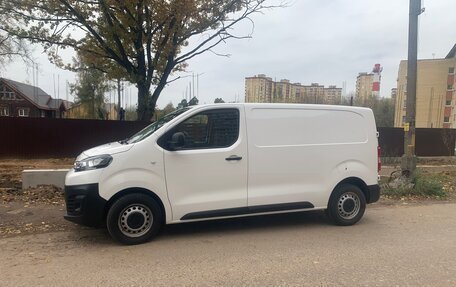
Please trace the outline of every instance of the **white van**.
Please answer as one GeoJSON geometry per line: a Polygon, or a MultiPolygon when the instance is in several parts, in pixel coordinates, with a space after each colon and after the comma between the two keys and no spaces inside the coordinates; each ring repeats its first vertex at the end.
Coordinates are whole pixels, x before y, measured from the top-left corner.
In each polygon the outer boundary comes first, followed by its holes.
{"type": "Polygon", "coordinates": [[[78,223],[91,226],[106,225],[112,237],[124,244],[135,244],[147,241],[154,237],[162,225],[202,220],[265,214],[314,210],[326,210],[330,219],[337,225],[351,225],[360,220],[364,213],[366,204],[379,200],[378,171],[380,167],[376,127],[372,110],[365,108],[340,106],[289,104],[219,104],[215,105],[204,105],[181,109],[169,114],[126,140],[107,144],[85,151],[77,157],[74,167],[66,176],[65,195],[67,210],[66,219],[78,223]]]}

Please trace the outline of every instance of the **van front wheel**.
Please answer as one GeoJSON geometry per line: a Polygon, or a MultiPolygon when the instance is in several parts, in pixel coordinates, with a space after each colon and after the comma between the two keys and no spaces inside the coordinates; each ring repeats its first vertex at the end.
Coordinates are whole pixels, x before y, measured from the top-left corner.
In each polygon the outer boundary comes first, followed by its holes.
{"type": "Polygon", "coordinates": [[[159,206],[152,197],[142,194],[129,194],[118,199],[110,208],[107,215],[107,227],[109,232],[112,237],[121,243],[130,245],[143,243],[152,239],[159,231],[163,221],[162,214],[159,206]]]}
{"type": "Polygon", "coordinates": [[[366,200],[364,195],[360,188],[354,185],[350,184],[342,184],[335,189],[330,198],[326,212],[331,221],[338,225],[346,226],[355,224],[361,219],[365,211],[366,205],[366,200]]]}

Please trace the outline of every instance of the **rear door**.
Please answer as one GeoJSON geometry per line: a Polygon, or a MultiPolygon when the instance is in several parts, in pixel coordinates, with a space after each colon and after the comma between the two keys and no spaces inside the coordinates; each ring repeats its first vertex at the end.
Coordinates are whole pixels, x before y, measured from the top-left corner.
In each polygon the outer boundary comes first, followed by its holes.
{"type": "Polygon", "coordinates": [[[164,149],[164,158],[167,190],[172,208],[174,220],[214,217],[227,209],[247,207],[247,156],[246,133],[244,125],[244,111],[242,106],[229,108],[207,109],[193,114],[166,132],[159,142],[164,149]],[[168,144],[175,132],[182,132],[185,136],[185,146],[173,152],[168,144]]]}

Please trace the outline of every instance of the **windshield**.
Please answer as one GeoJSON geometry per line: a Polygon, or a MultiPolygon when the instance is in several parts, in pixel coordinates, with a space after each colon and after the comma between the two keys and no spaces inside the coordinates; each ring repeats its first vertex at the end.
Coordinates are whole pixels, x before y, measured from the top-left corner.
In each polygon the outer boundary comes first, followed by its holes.
{"type": "Polygon", "coordinates": [[[138,142],[149,136],[165,124],[191,108],[187,107],[185,108],[179,109],[166,115],[162,118],[159,119],[134,135],[125,141],[124,142],[128,144],[138,142]]]}

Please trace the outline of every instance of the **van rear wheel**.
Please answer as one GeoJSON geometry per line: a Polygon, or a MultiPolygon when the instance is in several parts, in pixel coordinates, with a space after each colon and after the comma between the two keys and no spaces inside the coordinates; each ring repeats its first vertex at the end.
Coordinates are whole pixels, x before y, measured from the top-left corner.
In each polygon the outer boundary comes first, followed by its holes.
{"type": "Polygon", "coordinates": [[[118,199],[110,208],[107,215],[107,227],[110,234],[113,238],[123,244],[131,245],[143,243],[148,241],[158,234],[163,221],[161,210],[159,206],[155,200],[147,195],[134,193],[136,194],[129,194],[118,199]]]}
{"type": "Polygon", "coordinates": [[[358,222],[362,217],[365,211],[366,205],[366,200],[364,195],[360,188],[354,185],[350,184],[342,184],[335,189],[330,198],[326,212],[327,215],[332,222],[337,225],[345,226],[352,225],[358,222]]]}

